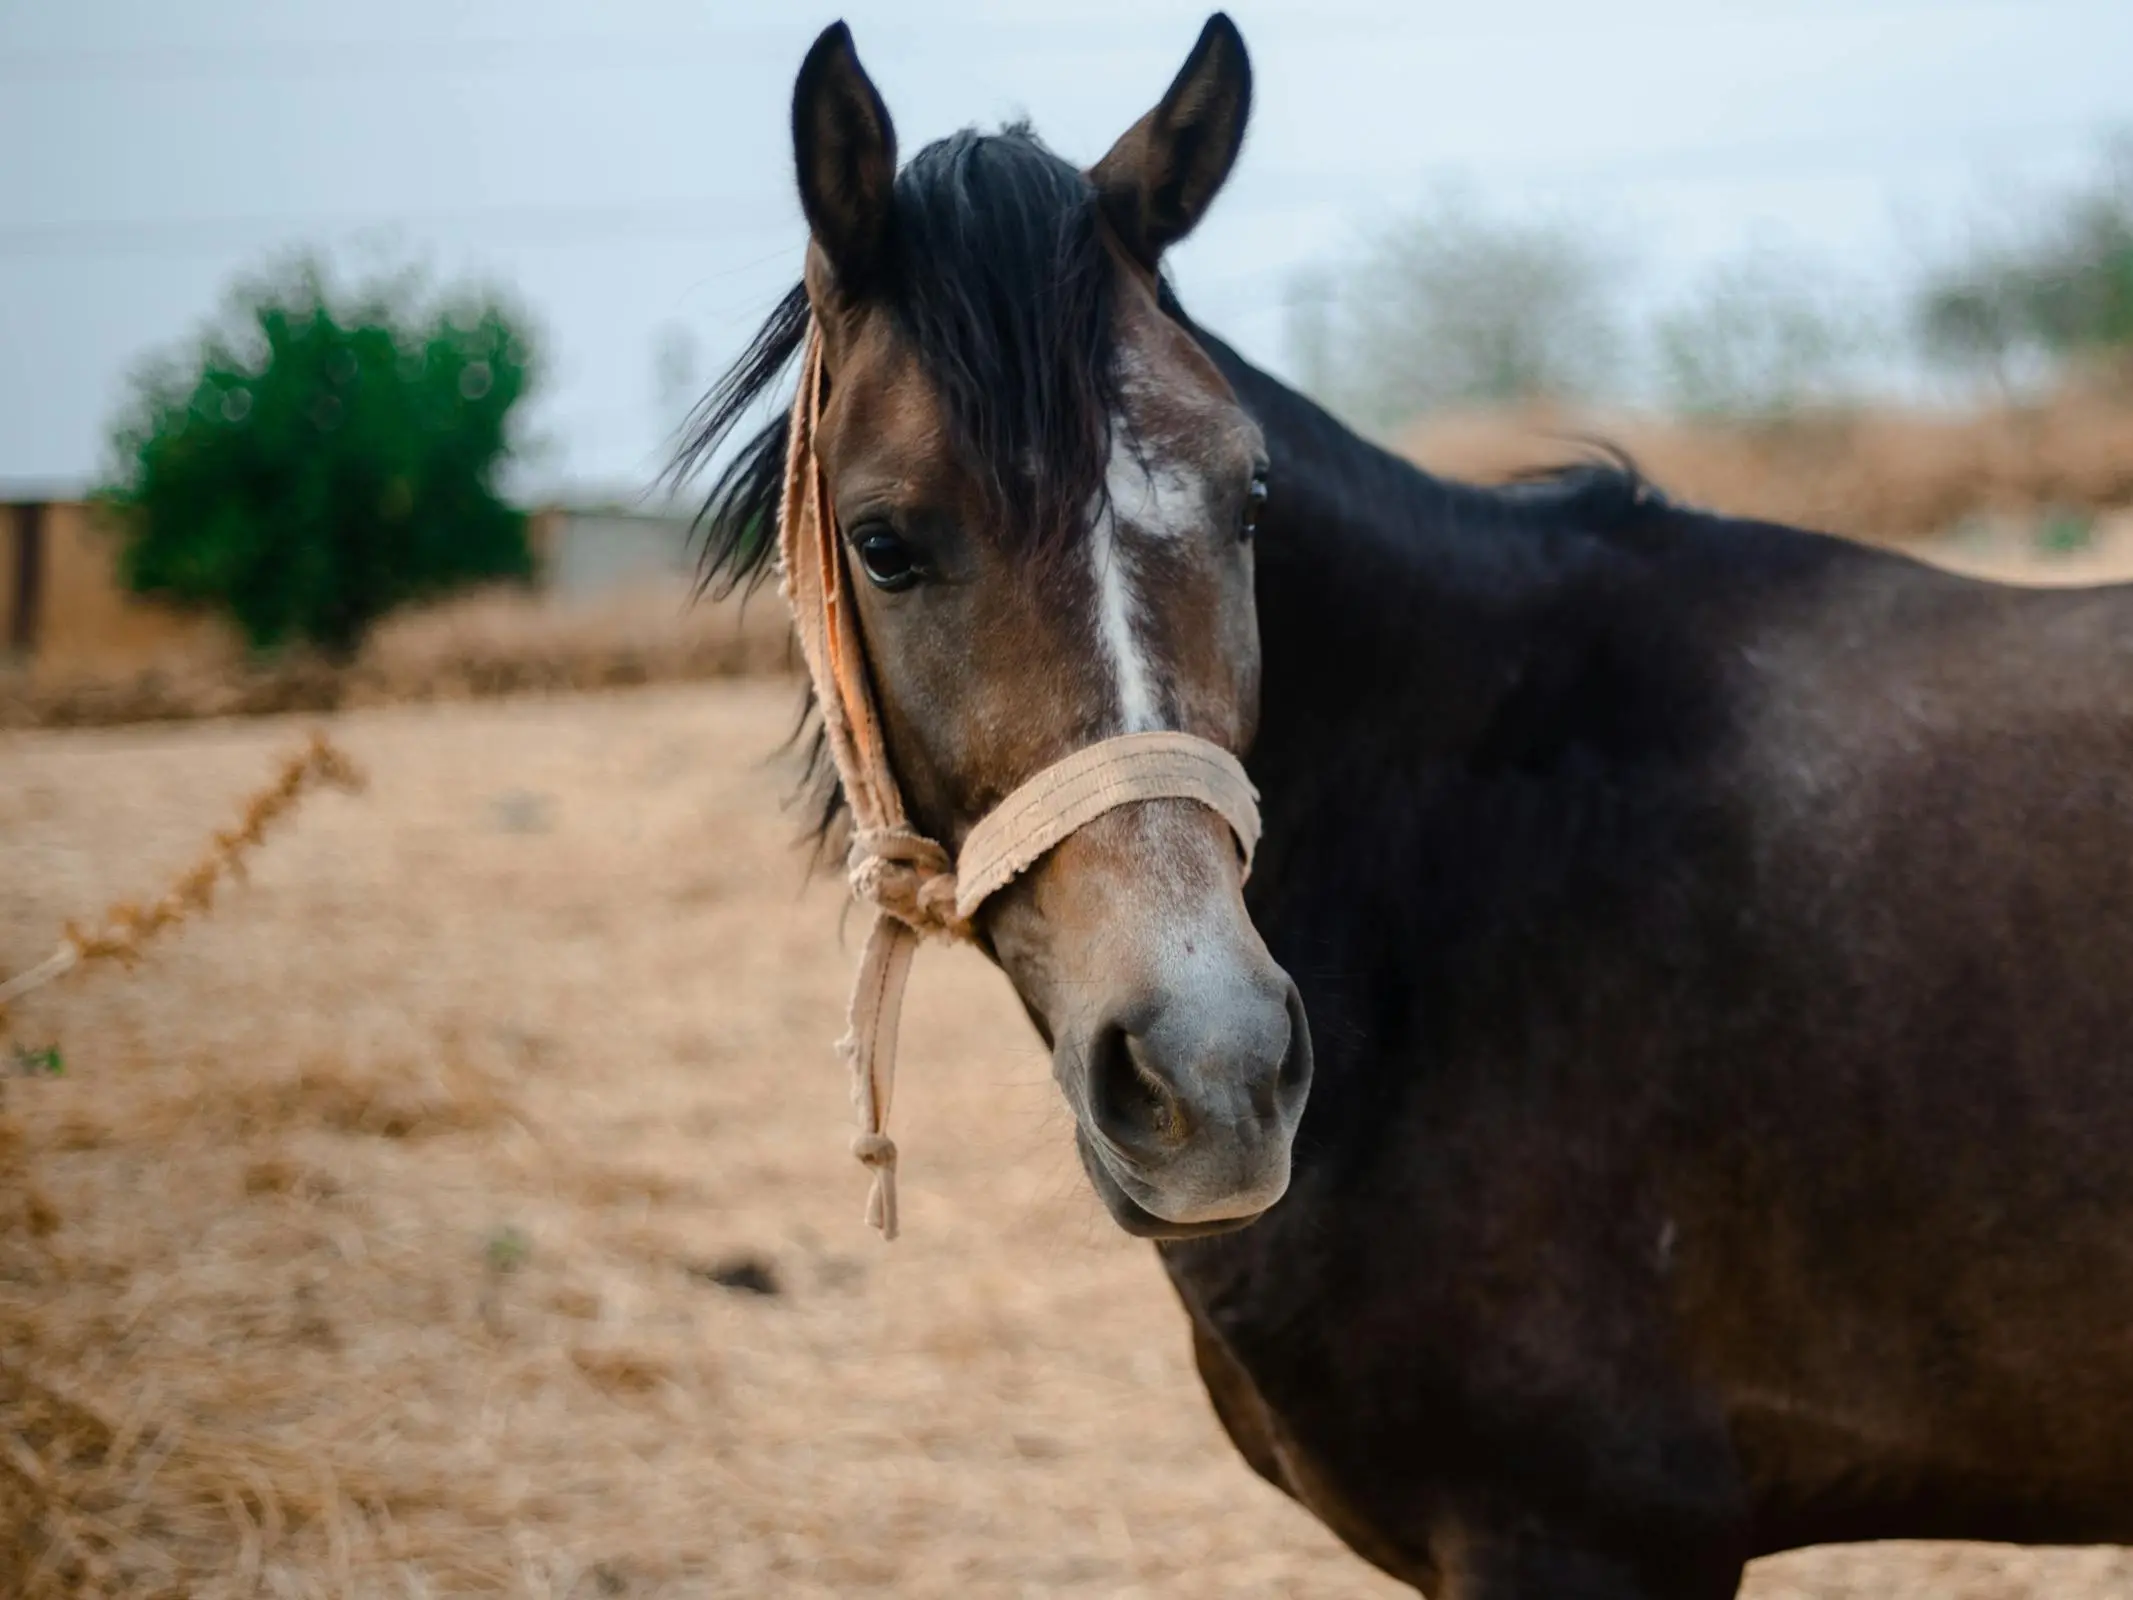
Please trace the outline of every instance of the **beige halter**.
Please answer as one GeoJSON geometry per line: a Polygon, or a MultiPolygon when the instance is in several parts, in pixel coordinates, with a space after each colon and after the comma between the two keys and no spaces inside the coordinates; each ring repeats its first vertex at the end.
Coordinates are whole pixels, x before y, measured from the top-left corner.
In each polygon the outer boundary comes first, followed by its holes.
{"type": "Polygon", "coordinates": [[[849,569],[814,444],[821,412],[823,379],[819,330],[811,326],[790,421],[779,529],[782,587],[813,684],[832,759],[854,822],[847,869],[854,896],[876,908],[849,1003],[849,1029],[837,1048],[850,1067],[859,1128],[852,1151],[875,1174],[866,1217],[888,1240],[897,1236],[896,1147],[886,1133],[901,1005],[912,956],[922,935],[971,939],[970,918],[987,899],[1067,837],[1114,808],[1150,799],[1179,798],[1200,802],[1224,817],[1238,840],[1247,872],[1261,830],[1254,791],[1237,757],[1211,742],[1178,731],[1128,734],[1085,747],[1035,774],[976,824],[954,864],[942,846],[911,829],[886,753],[853,601],[849,569]]]}

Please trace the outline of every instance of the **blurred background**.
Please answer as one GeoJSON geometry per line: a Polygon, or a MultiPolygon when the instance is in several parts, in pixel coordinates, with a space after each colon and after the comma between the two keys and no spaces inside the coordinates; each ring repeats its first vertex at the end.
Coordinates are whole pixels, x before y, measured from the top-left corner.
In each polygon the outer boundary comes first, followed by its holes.
{"type": "MultiPolygon", "coordinates": [[[[0,17],[0,711],[0,975],[34,967],[66,923],[146,895],[188,864],[319,713],[373,775],[365,796],[309,799],[227,897],[133,972],[83,971],[0,1018],[0,1591],[9,1594],[1374,1594],[1390,1592],[1244,1469],[1209,1418],[1154,1258],[1110,1230],[1084,1190],[1044,1062],[999,980],[965,951],[923,962],[905,1043],[906,1238],[885,1255],[862,1233],[833,1056],[847,967],[834,884],[805,888],[777,749],[796,699],[776,605],[690,600],[687,501],[660,480],[687,413],[798,273],[803,243],[786,130],[792,72],[832,9],[705,0],[15,3],[0,17]]],[[[1256,69],[1255,117],[1241,168],[1172,271],[1197,319],[1373,436],[1442,472],[1492,479],[1611,438],[1682,499],[1811,524],[2024,583],[2133,576],[2133,13],[2121,0],[1766,0],[1765,4],[1236,0],[1256,69]]],[[[853,0],[842,8],[910,151],[960,125],[1026,116],[1062,154],[1091,162],[1162,92],[1205,16],[1174,0],[853,0]]],[[[1919,1549],[1820,1553],[1758,1567],[1757,1595],[2133,1596],[2123,1557],[1919,1549]]]]}
{"type": "MultiPolygon", "coordinates": [[[[1566,453],[1568,436],[1605,433],[1683,497],[1886,540],[1938,542],[1948,560],[2081,579],[2114,569],[2128,484],[2127,355],[2133,332],[2133,119],[2121,65],[2133,53],[2133,14],[2104,0],[1809,0],[1727,7],[1645,0],[1604,11],[1541,0],[1479,8],[1357,0],[1267,4],[1238,9],[1259,68],[1249,153],[1210,221],[1172,260],[1197,318],[1364,429],[1446,471],[1485,477],[1566,453]]],[[[501,501],[538,516],[516,563],[501,545],[367,606],[383,613],[482,577],[539,577],[549,592],[650,618],[612,592],[673,574],[677,506],[655,487],[687,411],[796,274],[802,241],[785,134],[790,69],[824,18],[801,10],[708,3],[321,6],[237,0],[204,16],[103,0],[73,7],[12,6],[0,26],[0,129],[19,158],[0,181],[0,344],[18,381],[0,392],[0,493],[14,506],[156,490],[142,443],[196,400],[231,434],[271,432],[250,416],[221,417],[223,391],[258,367],[261,304],[289,299],[418,344],[421,327],[495,314],[513,371],[487,402],[485,467],[501,501]]],[[[961,124],[1027,115],[1063,153],[1091,161],[1166,83],[1203,14],[1191,3],[941,5],[915,0],[845,8],[911,150],[961,124]]],[[[204,633],[85,592],[110,561],[75,548],[90,536],[62,513],[13,564],[9,647],[74,680],[194,659],[204,633]]],[[[153,558],[121,575],[123,590],[210,603],[153,558]]],[[[703,669],[702,655],[670,642],[652,674],[703,669]]],[[[325,369],[281,387],[300,417],[325,369]]]]}

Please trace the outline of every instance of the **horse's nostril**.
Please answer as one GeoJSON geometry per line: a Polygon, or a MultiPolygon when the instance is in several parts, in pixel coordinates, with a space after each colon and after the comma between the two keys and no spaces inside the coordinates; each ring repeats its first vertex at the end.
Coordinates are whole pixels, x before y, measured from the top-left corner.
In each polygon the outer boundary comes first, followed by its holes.
{"type": "Polygon", "coordinates": [[[1190,1125],[1176,1096],[1139,1062],[1131,1036],[1122,1028],[1111,1024],[1100,1031],[1090,1046],[1088,1090],[1094,1119],[1109,1139],[1131,1152],[1153,1153],[1176,1147],[1186,1139],[1190,1125]]]}
{"type": "Polygon", "coordinates": [[[1286,1099],[1300,1098],[1308,1088],[1312,1078],[1313,1060],[1308,1021],[1300,994],[1292,983],[1288,991],[1287,1008],[1290,1027],[1287,1049],[1279,1070],[1278,1085],[1280,1094],[1286,1099]]]}

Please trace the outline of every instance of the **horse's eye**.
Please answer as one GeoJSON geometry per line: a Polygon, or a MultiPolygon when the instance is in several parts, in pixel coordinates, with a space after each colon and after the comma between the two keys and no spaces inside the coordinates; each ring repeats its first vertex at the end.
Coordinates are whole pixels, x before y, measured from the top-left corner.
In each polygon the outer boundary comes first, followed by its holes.
{"type": "Polygon", "coordinates": [[[857,542],[857,552],[862,566],[871,582],[881,589],[892,592],[908,589],[918,582],[922,574],[915,554],[905,542],[884,527],[863,531],[857,542]]]}
{"type": "Polygon", "coordinates": [[[1264,508],[1269,497],[1269,489],[1266,472],[1262,469],[1254,471],[1248,490],[1243,512],[1240,537],[1248,541],[1256,535],[1264,508]]]}

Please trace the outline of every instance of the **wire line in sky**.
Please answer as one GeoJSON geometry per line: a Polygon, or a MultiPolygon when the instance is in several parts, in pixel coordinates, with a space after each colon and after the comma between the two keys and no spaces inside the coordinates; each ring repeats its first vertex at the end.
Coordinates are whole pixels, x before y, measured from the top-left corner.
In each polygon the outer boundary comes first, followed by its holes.
{"type": "MultiPolygon", "coordinates": [[[[773,236],[798,229],[797,203],[779,188],[697,194],[624,202],[526,202],[434,210],[335,216],[276,215],[58,219],[0,225],[0,258],[215,254],[246,238],[337,237],[369,232],[471,232],[491,241],[590,248],[664,240],[773,236]]],[[[1751,181],[1850,171],[1858,165],[1864,135],[1844,134],[1692,145],[1624,157],[1590,168],[1512,163],[1488,173],[1490,185],[1619,187],[1668,182],[1711,183],[1737,188],[1751,181]]],[[[1243,192],[1224,200],[1226,214],[1355,206],[1368,201],[1403,206],[1430,185],[1474,176],[1455,166],[1439,164],[1397,172],[1277,171],[1257,174],[1243,192]]],[[[1902,148],[1915,158],[1937,162],[2003,155],[2020,146],[2101,144],[2113,126],[2093,118],[1952,131],[1906,127],[1875,141],[1880,156],[1902,148]]]]}

